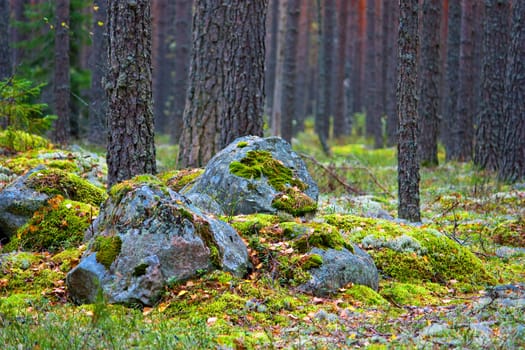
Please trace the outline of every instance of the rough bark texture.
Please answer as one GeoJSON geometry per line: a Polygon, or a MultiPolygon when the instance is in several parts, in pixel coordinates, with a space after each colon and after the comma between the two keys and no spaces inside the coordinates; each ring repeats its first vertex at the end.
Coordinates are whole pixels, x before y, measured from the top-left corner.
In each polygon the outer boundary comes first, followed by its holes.
{"type": "Polygon", "coordinates": [[[264,38],[264,31],[267,0],[249,2],[240,0],[233,0],[226,3],[219,0],[200,0],[195,3],[195,10],[193,24],[193,49],[186,106],[183,123],[183,129],[179,145],[179,167],[202,167],[218,151],[238,137],[246,135],[262,135],[263,121],[262,117],[264,98],[264,60],[265,55],[264,38]]]}
{"type": "Polygon", "coordinates": [[[397,39],[396,41],[399,16],[399,8],[396,3],[390,0],[384,0],[383,4],[384,10],[388,15],[385,35],[386,39],[385,58],[386,56],[386,75],[385,79],[386,89],[385,105],[386,121],[387,145],[391,147],[397,144],[397,126],[398,122],[397,113],[397,101],[396,96],[398,51],[397,39]]]}
{"type": "Polygon", "coordinates": [[[504,137],[504,142],[499,173],[501,179],[512,182],[525,180],[525,1],[514,1],[512,7],[512,28],[507,63],[507,71],[505,85],[505,123],[506,127],[504,137]]]}
{"type": "Polygon", "coordinates": [[[186,95],[188,83],[188,76],[191,58],[192,22],[192,10],[193,0],[178,0],[174,1],[175,9],[175,31],[174,35],[175,43],[175,77],[174,81],[173,116],[169,122],[170,126],[170,134],[173,143],[178,143],[181,134],[183,122],[183,116],[186,100],[186,95]]]}
{"type": "MultiPolygon", "coordinates": [[[[21,22],[26,21],[24,12],[24,8],[28,0],[11,0],[11,12],[14,20],[21,22]]],[[[10,42],[13,44],[19,43],[21,41],[26,39],[22,32],[14,26],[10,26],[10,42]]],[[[15,68],[19,64],[20,64],[23,53],[21,48],[12,47],[12,63],[15,68]]]]}
{"type": "Polygon", "coordinates": [[[418,0],[406,0],[400,2],[399,49],[399,77],[397,89],[399,126],[398,151],[398,214],[399,218],[415,221],[420,221],[419,172],[419,163],[417,157],[418,114],[417,107],[417,64],[418,42],[418,0]]]}
{"type": "Polygon", "coordinates": [[[377,110],[377,80],[376,37],[376,7],[375,0],[367,0],[366,19],[366,44],[365,77],[365,84],[364,88],[366,92],[364,103],[365,103],[366,115],[365,131],[367,137],[374,137],[376,133],[377,128],[380,128],[378,111],[377,110]]]}
{"type": "Polygon", "coordinates": [[[9,39],[9,12],[10,10],[9,1],[5,0],[0,2],[0,81],[12,75],[12,67],[10,46],[9,39]]]}
{"type": "Polygon", "coordinates": [[[277,38],[277,45],[275,61],[275,69],[273,97],[273,103],[270,123],[271,127],[271,132],[273,136],[281,136],[282,116],[283,84],[284,56],[286,41],[286,30],[287,8],[287,4],[288,0],[279,0],[279,11],[277,38]]]}
{"type": "Polygon", "coordinates": [[[441,17],[441,0],[423,0],[422,13],[421,61],[420,62],[420,100],[419,104],[420,130],[418,143],[419,147],[419,159],[422,166],[438,166],[437,143],[439,123],[440,81],[440,30],[435,29],[440,27],[441,17]]]}
{"type": "Polygon", "coordinates": [[[55,45],[55,60],[54,83],[54,103],[55,111],[58,117],[54,124],[54,129],[52,133],[52,138],[54,142],[64,145],[68,143],[70,135],[70,79],[69,70],[70,66],[69,57],[69,0],[57,0],[56,5],[55,45]]]}
{"type": "Polygon", "coordinates": [[[481,168],[492,170],[497,170],[501,154],[501,145],[504,137],[503,133],[504,129],[505,73],[510,24],[509,18],[510,14],[510,0],[485,0],[483,51],[482,88],[482,105],[480,109],[479,121],[477,124],[474,163],[481,168]]]}
{"type": "Polygon", "coordinates": [[[309,93],[308,84],[310,72],[310,62],[309,58],[310,48],[310,28],[312,11],[311,0],[301,0],[301,7],[299,25],[297,57],[296,76],[296,86],[295,109],[294,114],[296,122],[293,129],[294,134],[304,131],[304,122],[307,117],[307,105],[312,97],[309,93]]]}
{"type": "Polygon", "coordinates": [[[168,133],[168,119],[167,108],[171,97],[173,82],[173,72],[175,68],[175,62],[171,49],[174,45],[174,39],[173,35],[175,31],[174,25],[175,15],[174,0],[152,0],[153,22],[152,52],[153,68],[153,93],[154,105],[155,127],[157,132],[168,133]]]}
{"type": "Polygon", "coordinates": [[[106,121],[107,107],[107,102],[103,80],[107,71],[107,38],[106,34],[107,20],[107,1],[98,1],[96,11],[94,8],[93,17],[93,31],[91,55],[89,61],[92,77],[91,82],[89,120],[88,141],[94,144],[105,145],[107,141],[107,125],[106,121]]]}
{"type": "Polygon", "coordinates": [[[477,1],[471,0],[461,0],[462,11],[461,22],[461,34],[458,81],[458,97],[456,109],[456,118],[453,122],[452,127],[453,146],[451,149],[450,159],[464,162],[472,160],[473,148],[474,123],[475,105],[475,71],[474,48],[474,16],[476,12],[477,1]]]}
{"type": "Polygon", "coordinates": [[[334,137],[338,138],[349,134],[349,125],[345,108],[345,85],[346,49],[348,45],[347,38],[347,20],[349,16],[349,9],[350,1],[346,0],[339,0],[338,27],[338,37],[337,60],[337,68],[335,97],[334,117],[334,137]]]}
{"type": "Polygon", "coordinates": [[[445,83],[445,93],[443,115],[443,121],[441,130],[442,140],[445,146],[446,152],[446,159],[451,161],[452,157],[454,144],[454,139],[452,131],[453,126],[457,119],[457,111],[456,109],[458,96],[459,63],[461,20],[461,6],[460,1],[448,1],[448,15],[449,13],[448,24],[447,53],[445,83]]]}
{"type": "Polygon", "coordinates": [[[278,37],[279,9],[280,0],[269,0],[269,5],[267,21],[267,41],[266,60],[265,83],[266,105],[266,115],[272,115],[274,93],[276,72],[277,47],[278,37]]]}
{"type": "Polygon", "coordinates": [[[327,142],[329,135],[330,116],[329,111],[329,102],[331,98],[331,86],[332,84],[330,70],[332,66],[333,34],[333,19],[335,8],[335,0],[328,0],[324,2],[324,6],[321,6],[321,1],[317,0],[317,6],[319,29],[319,51],[318,55],[319,71],[319,82],[317,98],[315,124],[315,128],[325,153],[329,153],[327,142]],[[331,21],[331,23],[326,23],[331,21]]]}
{"type": "Polygon", "coordinates": [[[108,74],[106,80],[108,99],[108,121],[109,135],[107,149],[108,177],[108,186],[127,179],[139,174],[156,172],[154,134],[154,121],[152,103],[151,34],[151,9],[149,0],[138,0],[134,1],[120,0],[110,0],[108,10],[108,74]]]}
{"type": "Polygon", "coordinates": [[[297,55],[298,37],[300,10],[300,0],[288,0],[287,9],[287,14],[285,40],[283,74],[283,97],[281,107],[281,134],[282,138],[291,143],[293,131],[296,90],[296,71],[297,67],[296,63],[297,55]]]}

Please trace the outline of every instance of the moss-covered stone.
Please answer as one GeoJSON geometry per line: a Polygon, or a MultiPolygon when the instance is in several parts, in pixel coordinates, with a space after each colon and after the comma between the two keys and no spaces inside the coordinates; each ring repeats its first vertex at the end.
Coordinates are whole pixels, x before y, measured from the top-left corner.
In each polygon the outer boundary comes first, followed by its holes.
{"type": "Polygon", "coordinates": [[[117,203],[128,193],[142,185],[147,184],[147,185],[161,189],[163,192],[167,192],[167,187],[160,179],[153,175],[149,174],[143,174],[135,176],[131,179],[123,181],[114,185],[109,189],[108,193],[111,199],[117,203]]]}
{"type": "Polygon", "coordinates": [[[368,252],[374,260],[378,268],[385,274],[393,277],[399,281],[427,280],[444,284],[451,280],[455,280],[476,285],[492,284],[496,281],[487,271],[481,260],[474,255],[468,248],[461,245],[435,230],[398,224],[384,220],[364,218],[348,215],[326,215],[325,221],[343,230],[346,238],[357,244],[361,244],[365,238],[375,237],[380,240],[394,240],[406,235],[416,241],[420,247],[420,251],[414,250],[414,243],[404,251],[393,246],[368,247],[368,252]]]}
{"type": "Polygon", "coordinates": [[[280,221],[278,216],[269,214],[251,214],[249,215],[241,215],[233,217],[229,220],[229,224],[235,228],[241,236],[246,237],[253,235],[259,234],[260,230],[266,227],[271,226],[276,224],[280,221]]]}
{"type": "Polygon", "coordinates": [[[99,236],[95,238],[91,248],[96,254],[96,261],[103,265],[108,269],[120,253],[122,244],[122,241],[119,236],[99,236]]]}
{"type": "Polygon", "coordinates": [[[324,223],[313,223],[301,224],[293,222],[280,223],[280,225],[284,231],[284,236],[292,239],[291,243],[293,247],[301,253],[305,253],[315,247],[322,249],[330,249],[328,248],[339,250],[346,248],[352,252],[353,252],[353,248],[351,244],[345,241],[338,228],[334,226],[324,223]]]}
{"type": "Polygon", "coordinates": [[[238,148],[243,148],[247,146],[248,146],[248,142],[244,141],[240,141],[242,142],[238,142],[237,145],[238,148]]]}
{"type": "Polygon", "coordinates": [[[343,293],[345,297],[350,297],[354,301],[367,305],[376,306],[388,306],[389,302],[385,299],[378,293],[369,287],[362,285],[354,285],[343,293]]]}
{"type": "Polygon", "coordinates": [[[297,178],[294,175],[293,171],[285,166],[279,161],[273,158],[271,152],[260,150],[256,151],[249,151],[244,158],[239,161],[231,162],[229,168],[231,173],[237,176],[249,179],[259,179],[262,177],[266,178],[271,186],[278,191],[283,191],[288,186],[295,186],[301,190],[304,191],[307,185],[297,178]]]}
{"type": "Polygon", "coordinates": [[[272,207],[273,207],[279,210],[282,210],[294,216],[302,216],[306,214],[313,213],[317,210],[317,202],[315,201],[296,187],[287,187],[284,191],[278,193],[272,201],[272,207]]]}
{"type": "Polygon", "coordinates": [[[169,188],[177,192],[181,191],[184,187],[195,182],[198,177],[204,172],[204,169],[198,168],[192,168],[190,169],[186,169],[169,172],[160,176],[161,180],[165,182],[169,188]]]}
{"type": "Polygon", "coordinates": [[[307,270],[321,266],[323,263],[323,257],[317,254],[308,254],[302,263],[301,266],[304,270],[307,270]]]}
{"type": "Polygon", "coordinates": [[[48,200],[47,205],[38,210],[27,223],[18,229],[17,233],[6,246],[5,250],[11,251],[20,248],[36,251],[46,250],[51,251],[61,250],[65,248],[79,245],[82,241],[85,233],[98,213],[99,208],[87,204],[70,200],[66,200],[60,196],[56,196],[48,200]]]}
{"type": "Polygon", "coordinates": [[[92,184],[88,181],[74,174],[58,169],[43,169],[43,170],[36,172],[29,177],[26,182],[26,185],[40,192],[45,193],[51,196],[58,195],[77,201],[87,203],[98,207],[106,198],[107,196],[104,190],[92,184]]]}

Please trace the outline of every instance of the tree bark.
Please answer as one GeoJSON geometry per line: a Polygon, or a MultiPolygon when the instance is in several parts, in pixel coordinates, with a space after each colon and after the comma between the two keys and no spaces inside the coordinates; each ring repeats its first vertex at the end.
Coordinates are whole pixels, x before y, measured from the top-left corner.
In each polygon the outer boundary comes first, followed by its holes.
{"type": "Polygon", "coordinates": [[[454,142],[454,146],[449,159],[465,162],[472,160],[473,150],[474,120],[475,108],[475,73],[474,50],[474,37],[475,23],[474,16],[476,12],[477,1],[471,0],[461,0],[462,11],[461,22],[461,36],[459,61],[458,90],[458,97],[456,109],[456,119],[452,125],[452,134],[454,142]]]}
{"type": "Polygon", "coordinates": [[[267,39],[266,62],[265,83],[266,105],[266,114],[271,116],[274,104],[273,103],[276,76],[277,52],[278,39],[279,21],[279,10],[280,0],[269,0],[269,5],[267,21],[267,39]]]}
{"type": "Polygon", "coordinates": [[[500,179],[511,182],[525,180],[525,25],[525,2],[521,1],[513,1],[512,6],[512,25],[510,43],[508,52],[506,78],[505,81],[505,126],[504,141],[499,172],[500,179]]]}
{"type": "Polygon", "coordinates": [[[174,35],[175,45],[174,53],[175,57],[175,70],[173,106],[174,113],[170,122],[170,132],[172,143],[178,143],[180,138],[183,122],[183,116],[186,100],[186,96],[188,84],[188,77],[191,57],[192,23],[192,10],[193,0],[178,0],[173,2],[175,3],[175,31],[174,35]]]}
{"type": "Polygon", "coordinates": [[[69,8],[70,4],[69,0],[57,0],[56,5],[55,45],[55,61],[54,84],[54,103],[55,111],[58,117],[54,124],[54,129],[52,133],[52,137],[53,141],[64,146],[69,142],[70,134],[70,79],[69,70],[70,66],[69,55],[69,49],[70,45],[69,38],[69,8]]]}
{"type": "Polygon", "coordinates": [[[366,50],[365,73],[365,81],[366,85],[365,89],[366,93],[365,104],[366,115],[365,124],[365,132],[367,137],[375,137],[377,128],[379,128],[379,116],[376,108],[377,88],[377,80],[376,39],[376,7],[375,0],[367,0],[366,17],[366,50]]]}
{"type": "Polygon", "coordinates": [[[420,78],[420,99],[419,106],[420,128],[419,139],[418,143],[419,147],[419,159],[422,166],[438,166],[438,151],[437,147],[439,124],[440,80],[440,31],[435,29],[440,27],[441,17],[441,0],[423,0],[421,51],[420,78]]]}
{"type": "Polygon", "coordinates": [[[336,90],[334,114],[334,137],[338,138],[349,135],[349,123],[347,117],[345,106],[345,83],[347,56],[346,57],[348,44],[347,35],[347,20],[349,16],[349,10],[350,0],[339,0],[338,27],[337,69],[336,82],[336,90]]]}
{"type": "Polygon", "coordinates": [[[406,0],[400,2],[399,49],[399,74],[397,90],[399,127],[398,150],[398,217],[415,222],[420,221],[419,170],[419,164],[417,156],[418,113],[417,104],[417,65],[418,43],[418,0],[406,0]]]}
{"type": "Polygon", "coordinates": [[[273,102],[270,125],[271,125],[271,132],[273,136],[281,136],[282,132],[281,130],[282,124],[282,104],[283,94],[284,60],[286,40],[286,32],[287,6],[288,0],[279,0],[279,17],[277,35],[277,43],[275,63],[274,89],[273,92],[273,102]]]}
{"type": "Polygon", "coordinates": [[[397,39],[396,41],[399,16],[399,6],[391,0],[384,0],[383,4],[384,10],[388,15],[385,31],[386,43],[385,53],[386,61],[386,75],[385,79],[386,89],[385,105],[386,121],[387,145],[390,146],[397,144],[397,126],[398,122],[397,113],[397,100],[396,96],[398,51],[397,39]]]}
{"type": "Polygon", "coordinates": [[[106,34],[107,20],[107,1],[99,1],[94,9],[93,16],[93,25],[92,30],[93,32],[91,53],[89,63],[92,75],[91,82],[90,101],[89,120],[88,141],[93,144],[102,145],[106,145],[107,141],[107,124],[106,120],[107,108],[107,100],[103,81],[107,73],[107,38],[106,34]]]}
{"type": "Polygon", "coordinates": [[[9,16],[10,10],[9,1],[5,0],[0,2],[0,80],[6,79],[12,75],[12,54],[10,48],[9,37],[9,16]]]}
{"type": "Polygon", "coordinates": [[[510,0],[485,0],[483,51],[482,88],[482,105],[480,109],[479,121],[477,124],[474,163],[481,168],[496,171],[500,160],[503,137],[505,115],[504,111],[505,91],[505,71],[507,60],[507,51],[509,40],[510,20],[510,0]]]}
{"type": "Polygon", "coordinates": [[[293,131],[294,135],[300,132],[304,131],[304,122],[307,117],[307,110],[309,102],[312,98],[312,97],[309,93],[308,85],[311,72],[310,56],[310,32],[312,11],[311,0],[301,0],[301,7],[299,25],[296,74],[296,90],[294,119],[296,120],[293,131]]]}
{"type": "Polygon", "coordinates": [[[106,80],[108,103],[108,121],[109,135],[107,148],[108,182],[109,187],[118,182],[131,178],[136,175],[147,173],[156,174],[154,134],[154,120],[152,102],[151,36],[152,38],[151,9],[149,0],[110,0],[108,4],[108,23],[107,28],[108,40],[108,74],[106,80]]]}
{"type": "Polygon", "coordinates": [[[285,40],[283,74],[283,97],[281,107],[281,134],[282,138],[291,143],[293,132],[295,106],[296,88],[296,71],[297,67],[296,62],[297,57],[299,21],[300,13],[300,0],[288,0],[287,9],[287,14],[285,40]]]}
{"type": "Polygon", "coordinates": [[[449,13],[448,24],[447,51],[445,83],[445,91],[443,115],[443,121],[441,129],[441,137],[446,149],[446,160],[452,160],[453,150],[455,146],[455,139],[453,133],[453,127],[457,120],[458,83],[459,77],[459,60],[460,48],[461,26],[461,5],[460,1],[448,0],[448,15],[449,13]]]}
{"type": "Polygon", "coordinates": [[[186,108],[184,114],[183,129],[179,145],[179,167],[199,167],[205,165],[213,155],[240,136],[251,135],[262,136],[264,92],[264,31],[267,0],[248,2],[241,0],[233,0],[226,3],[219,0],[200,0],[195,3],[195,10],[193,24],[193,48],[186,108]]]}

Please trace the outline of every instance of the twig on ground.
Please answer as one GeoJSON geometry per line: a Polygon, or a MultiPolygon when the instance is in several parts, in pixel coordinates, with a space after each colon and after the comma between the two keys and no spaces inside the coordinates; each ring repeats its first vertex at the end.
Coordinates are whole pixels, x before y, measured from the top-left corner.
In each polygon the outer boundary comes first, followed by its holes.
{"type": "Polygon", "coordinates": [[[309,160],[322,169],[344,187],[347,191],[360,195],[364,194],[362,191],[354,187],[349,184],[333,171],[329,168],[322,164],[313,157],[309,155],[303,153],[299,153],[300,156],[309,160]]]}

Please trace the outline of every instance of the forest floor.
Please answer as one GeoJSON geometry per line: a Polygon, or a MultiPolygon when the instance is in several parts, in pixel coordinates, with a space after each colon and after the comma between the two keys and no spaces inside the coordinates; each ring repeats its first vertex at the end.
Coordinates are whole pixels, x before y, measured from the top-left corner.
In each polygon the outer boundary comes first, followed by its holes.
{"type": "MultiPolygon", "coordinates": [[[[508,185],[497,181],[494,174],[480,171],[467,163],[443,163],[437,167],[421,169],[421,193],[422,225],[436,230],[473,252],[491,276],[493,282],[487,285],[456,281],[397,280],[382,273],[378,292],[349,285],[330,297],[316,297],[300,293],[260,271],[240,280],[222,272],[205,273],[200,278],[168,286],[161,302],[154,307],[128,307],[106,304],[103,300],[91,305],[77,306],[69,302],[64,280],[66,272],[79,261],[85,246],[74,246],[59,252],[16,252],[0,255],[0,348],[5,349],[243,349],[256,348],[325,349],[356,348],[421,348],[516,349],[525,348],[525,184],[508,185]]],[[[303,156],[322,192],[318,216],[339,213],[364,217],[377,210],[396,218],[397,185],[396,154],[393,148],[374,150],[361,141],[332,145],[332,156],[326,157],[312,135],[302,135],[294,141],[294,149],[303,156]],[[356,191],[363,200],[356,202],[356,191]]],[[[157,149],[160,165],[167,171],[174,166],[176,148],[160,142],[157,149]]],[[[6,165],[8,158],[0,156],[0,165],[6,165]]]]}

